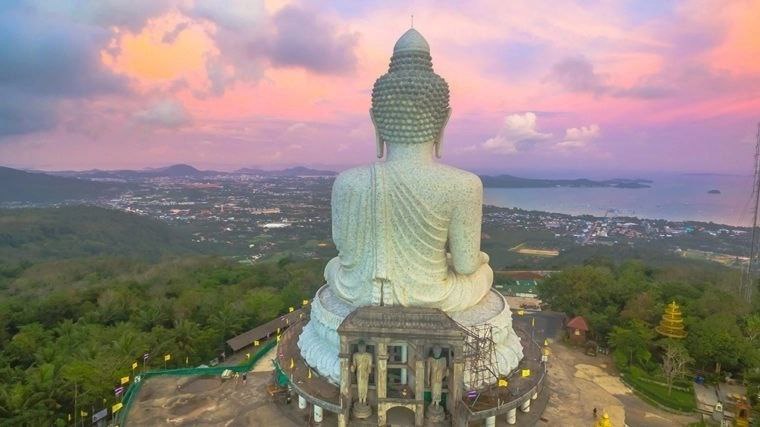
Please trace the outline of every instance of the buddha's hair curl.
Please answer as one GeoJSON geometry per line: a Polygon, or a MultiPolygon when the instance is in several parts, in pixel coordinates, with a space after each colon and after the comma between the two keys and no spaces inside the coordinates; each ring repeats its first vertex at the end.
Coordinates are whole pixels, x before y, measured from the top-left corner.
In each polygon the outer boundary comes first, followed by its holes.
{"type": "Polygon", "coordinates": [[[433,71],[431,58],[428,53],[419,51],[397,52],[392,56],[389,71],[375,82],[372,93],[372,106],[375,125],[383,141],[394,143],[422,143],[437,139],[445,123],[449,108],[449,87],[445,80],[433,71]]]}

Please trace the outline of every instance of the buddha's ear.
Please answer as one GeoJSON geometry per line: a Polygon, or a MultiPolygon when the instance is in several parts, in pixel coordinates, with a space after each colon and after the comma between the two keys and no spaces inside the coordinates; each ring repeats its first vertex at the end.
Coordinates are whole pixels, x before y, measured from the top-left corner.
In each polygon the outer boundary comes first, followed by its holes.
{"type": "Polygon", "coordinates": [[[372,107],[369,112],[372,123],[375,130],[376,146],[376,152],[377,158],[383,158],[384,154],[384,143],[382,139],[379,131],[376,124],[374,115],[372,107]]]}
{"type": "Polygon", "coordinates": [[[445,118],[443,122],[438,136],[435,142],[435,155],[438,159],[442,157],[442,145],[443,133],[451,115],[451,108],[448,108],[445,118]]]}

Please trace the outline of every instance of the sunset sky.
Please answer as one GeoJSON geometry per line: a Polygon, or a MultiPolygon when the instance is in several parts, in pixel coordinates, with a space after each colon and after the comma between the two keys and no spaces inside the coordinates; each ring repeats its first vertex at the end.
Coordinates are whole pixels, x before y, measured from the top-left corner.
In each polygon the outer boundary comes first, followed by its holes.
{"type": "Polygon", "coordinates": [[[450,82],[453,112],[443,146],[443,161],[475,171],[540,175],[550,173],[573,175],[648,172],[709,172],[751,174],[757,121],[760,117],[760,0],[673,1],[661,0],[599,1],[349,1],[113,0],[23,1],[0,1],[0,165],[47,170],[157,167],[183,162],[200,168],[230,170],[244,166],[271,168],[299,165],[340,169],[373,160],[374,139],[368,112],[372,84],[386,71],[394,42],[410,25],[410,15],[431,46],[435,71],[450,82]]]}

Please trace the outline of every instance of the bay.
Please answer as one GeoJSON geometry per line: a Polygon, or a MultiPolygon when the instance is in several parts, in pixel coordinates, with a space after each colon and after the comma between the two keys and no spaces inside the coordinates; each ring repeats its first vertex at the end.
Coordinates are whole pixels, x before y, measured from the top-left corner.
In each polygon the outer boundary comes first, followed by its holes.
{"type": "Polygon", "coordinates": [[[664,219],[672,221],[699,221],[741,226],[747,226],[752,224],[751,198],[753,177],[736,175],[698,174],[665,174],[652,177],[643,176],[653,180],[650,188],[631,189],[602,187],[596,188],[554,187],[548,188],[484,188],[484,204],[505,207],[578,215],[590,214],[596,216],[628,216],[651,219],[664,219]],[[709,190],[718,190],[721,194],[709,194],[709,190]]]}

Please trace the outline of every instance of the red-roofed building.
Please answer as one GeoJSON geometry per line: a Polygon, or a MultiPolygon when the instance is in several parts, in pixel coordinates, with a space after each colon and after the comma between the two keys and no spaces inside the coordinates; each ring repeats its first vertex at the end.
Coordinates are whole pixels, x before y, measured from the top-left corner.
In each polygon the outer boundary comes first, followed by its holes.
{"type": "Polygon", "coordinates": [[[587,322],[584,318],[580,316],[576,316],[567,323],[566,326],[569,339],[571,343],[581,345],[585,344],[586,340],[586,334],[589,330],[587,322]]]}

